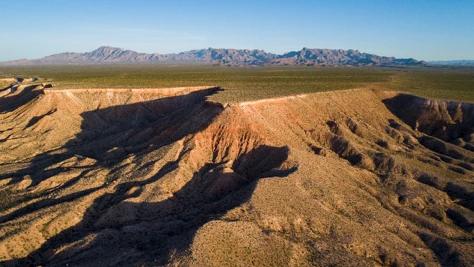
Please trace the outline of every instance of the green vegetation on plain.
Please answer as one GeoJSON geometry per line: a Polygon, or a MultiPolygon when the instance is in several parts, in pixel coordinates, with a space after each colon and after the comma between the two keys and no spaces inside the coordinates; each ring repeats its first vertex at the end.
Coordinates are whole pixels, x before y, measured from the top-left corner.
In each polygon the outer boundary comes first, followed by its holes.
{"type": "Polygon", "coordinates": [[[400,69],[378,68],[325,68],[303,67],[243,67],[195,66],[149,65],[94,65],[92,66],[36,66],[14,67],[0,67],[0,76],[9,76],[16,75],[28,77],[36,76],[52,80],[57,88],[151,88],[206,85],[215,85],[220,86],[226,90],[212,98],[215,100],[225,102],[243,101],[297,94],[333,90],[366,87],[382,88],[405,91],[427,97],[461,100],[466,101],[474,101],[474,69],[457,70],[439,69],[400,69]]]}
{"type": "Polygon", "coordinates": [[[419,69],[400,71],[396,71],[392,76],[389,83],[387,85],[389,89],[411,92],[418,95],[433,98],[442,99],[459,100],[463,101],[474,102],[474,69],[464,68],[466,69],[419,69]]]}

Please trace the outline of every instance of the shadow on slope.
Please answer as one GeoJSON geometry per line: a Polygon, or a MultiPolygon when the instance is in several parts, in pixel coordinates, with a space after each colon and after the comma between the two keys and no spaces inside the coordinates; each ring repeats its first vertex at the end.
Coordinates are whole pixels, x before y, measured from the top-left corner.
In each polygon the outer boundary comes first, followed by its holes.
{"type": "MultiPolygon", "coordinates": [[[[11,178],[10,183],[17,183],[22,181],[27,177],[31,180],[24,196],[14,197],[7,203],[2,203],[2,208],[6,209],[13,206],[19,202],[52,194],[72,186],[93,169],[97,167],[110,167],[132,154],[143,153],[155,150],[173,143],[187,135],[195,133],[205,128],[223,109],[222,105],[205,101],[207,96],[217,93],[221,88],[211,88],[179,96],[168,97],[155,100],[125,105],[114,106],[82,113],[81,132],[77,134],[75,138],[69,141],[61,148],[38,155],[31,159],[27,167],[0,174],[0,179],[11,178]],[[60,186],[44,191],[40,195],[27,192],[43,181],[62,173],[76,170],[82,170],[80,174],[60,186]]],[[[37,210],[79,198],[106,186],[104,183],[102,186],[88,189],[57,198],[44,199],[25,206],[1,217],[0,223],[6,222],[37,210]]]]}
{"type": "MultiPolygon", "coordinates": [[[[282,167],[287,159],[289,151],[287,147],[275,147],[262,145],[241,155],[229,166],[230,162],[215,162],[206,164],[194,174],[189,183],[171,197],[159,203],[133,203],[126,200],[140,195],[145,187],[177,169],[180,161],[189,150],[184,149],[175,160],[167,162],[162,168],[145,180],[136,179],[123,181],[112,188],[114,192],[99,196],[87,210],[81,222],[52,237],[38,249],[25,258],[12,260],[0,263],[9,266],[48,265],[108,265],[158,262],[162,264],[168,262],[173,254],[186,253],[196,232],[201,226],[247,201],[254,190],[258,179],[266,177],[284,177],[295,171],[296,167],[282,167]],[[123,214],[131,215],[124,219],[123,214]]],[[[186,136],[200,131],[207,127],[223,109],[222,105],[205,101],[207,96],[214,94],[221,89],[213,88],[184,95],[84,112],[82,116],[81,132],[61,148],[35,156],[27,167],[0,175],[0,179],[13,178],[10,183],[17,183],[29,177],[31,184],[9,204],[11,207],[28,200],[41,199],[0,217],[0,223],[9,223],[13,220],[37,211],[67,202],[73,201],[111,185],[114,180],[107,176],[107,182],[99,186],[86,188],[56,197],[57,193],[73,186],[95,169],[101,167],[112,168],[131,155],[141,155],[164,148],[186,136]],[[56,187],[41,191],[39,195],[32,192],[41,182],[68,171],[81,170],[79,174],[56,187]]]]}
{"type": "Polygon", "coordinates": [[[77,225],[48,240],[41,248],[31,254],[27,258],[5,262],[7,266],[43,265],[50,266],[61,266],[92,265],[96,266],[117,265],[166,264],[172,256],[186,253],[198,229],[209,221],[219,219],[223,214],[247,201],[251,196],[259,179],[267,177],[285,177],[296,170],[296,166],[287,168],[281,167],[288,157],[289,147],[275,147],[262,145],[236,159],[231,167],[226,167],[224,162],[207,164],[194,174],[190,181],[170,198],[158,203],[140,203],[126,202],[128,198],[138,197],[145,185],[154,182],[174,170],[183,155],[180,155],[176,161],[168,163],[153,176],[147,180],[124,183],[116,187],[115,192],[99,197],[87,211],[82,221],[77,225]],[[132,214],[126,220],[120,219],[120,214],[132,214]]]}
{"type": "Polygon", "coordinates": [[[18,85],[12,85],[5,88],[0,91],[11,90],[12,95],[7,95],[0,98],[0,113],[5,113],[13,111],[18,108],[26,104],[36,98],[40,95],[43,94],[43,90],[38,89],[38,85],[31,85],[24,88],[19,92],[15,94],[15,91],[18,90],[18,85]]]}

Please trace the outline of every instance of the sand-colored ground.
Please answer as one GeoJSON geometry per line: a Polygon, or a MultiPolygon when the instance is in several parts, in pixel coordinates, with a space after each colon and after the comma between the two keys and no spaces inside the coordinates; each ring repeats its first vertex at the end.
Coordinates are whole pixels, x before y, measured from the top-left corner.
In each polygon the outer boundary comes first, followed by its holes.
{"type": "Polygon", "coordinates": [[[220,91],[216,87],[144,90],[65,90],[43,89],[41,84],[6,90],[0,100],[0,261],[6,266],[149,266],[164,265],[207,266],[296,266],[450,265],[467,266],[474,264],[474,105],[428,100],[404,94],[361,89],[311,94],[228,105],[210,102],[205,98],[220,91]]]}

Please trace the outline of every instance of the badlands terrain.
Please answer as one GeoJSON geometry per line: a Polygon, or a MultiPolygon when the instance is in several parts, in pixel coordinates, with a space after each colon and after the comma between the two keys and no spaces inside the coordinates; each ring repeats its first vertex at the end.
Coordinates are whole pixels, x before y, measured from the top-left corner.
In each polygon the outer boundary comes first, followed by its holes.
{"type": "Polygon", "coordinates": [[[16,82],[9,80],[0,93],[0,265],[9,266],[148,266],[164,265],[205,266],[386,266],[473,266],[474,260],[474,104],[427,99],[403,93],[365,88],[306,94],[229,104],[212,101],[209,97],[222,93],[222,88],[210,86],[161,89],[56,89],[48,84],[27,80],[16,82]]]}

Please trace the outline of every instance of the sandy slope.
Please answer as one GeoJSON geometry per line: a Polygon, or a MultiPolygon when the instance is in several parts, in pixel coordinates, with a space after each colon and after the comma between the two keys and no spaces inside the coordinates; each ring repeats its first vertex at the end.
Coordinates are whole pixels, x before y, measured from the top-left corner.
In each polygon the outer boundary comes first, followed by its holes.
{"type": "Polygon", "coordinates": [[[45,90],[37,85],[6,92],[0,99],[0,198],[0,260],[7,265],[88,266],[129,265],[262,266],[351,265],[472,265],[474,261],[474,171],[473,105],[433,101],[396,93],[382,93],[363,89],[311,94],[224,106],[206,101],[206,97],[218,92],[219,88],[188,88],[161,90],[45,90]]]}

